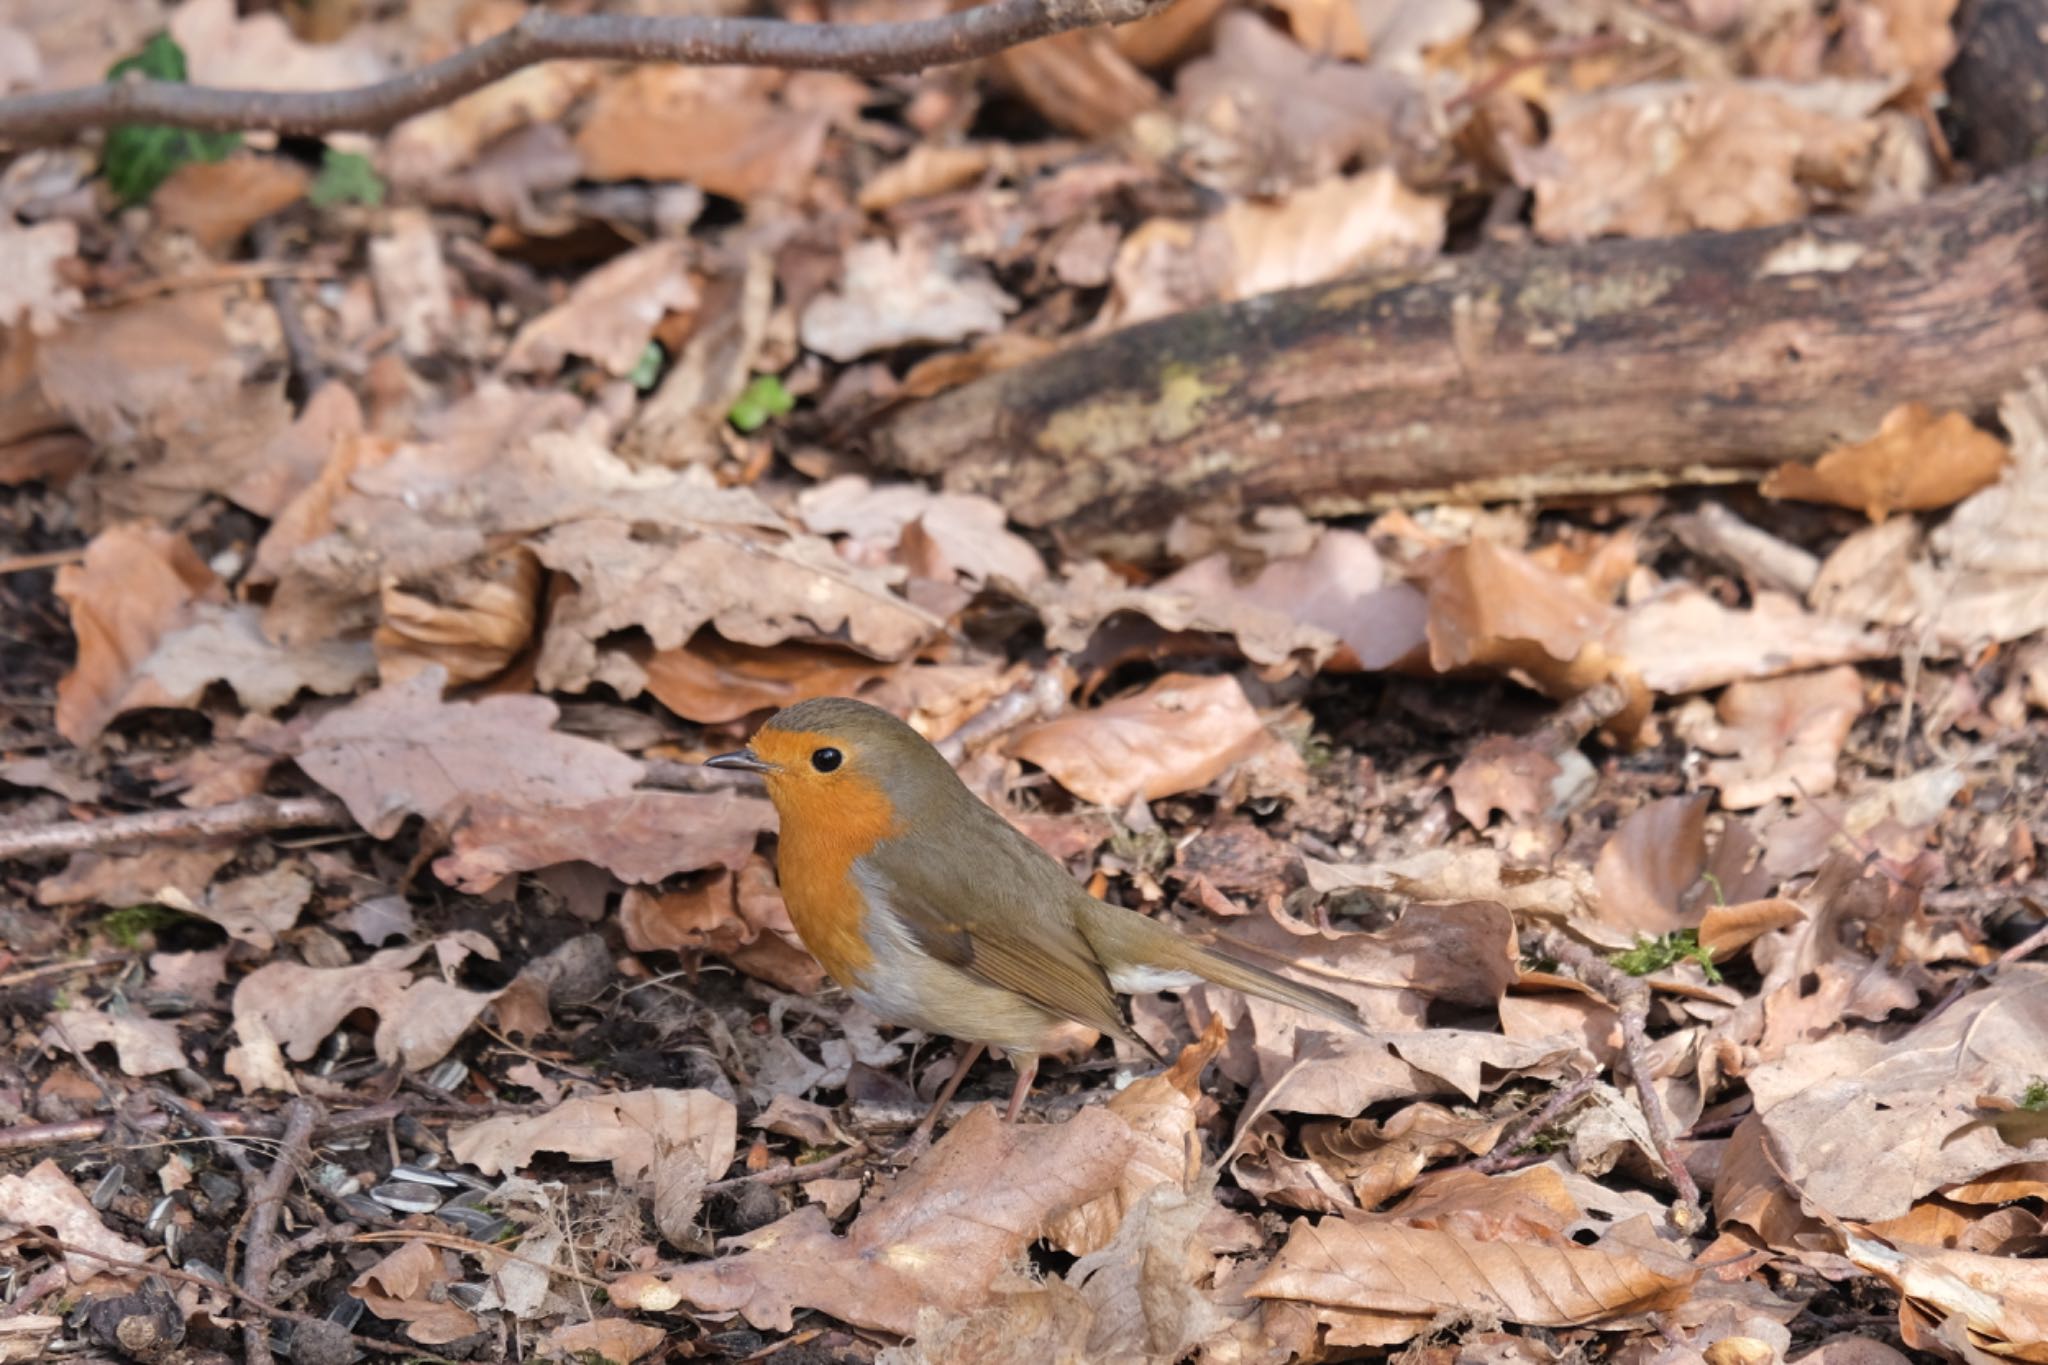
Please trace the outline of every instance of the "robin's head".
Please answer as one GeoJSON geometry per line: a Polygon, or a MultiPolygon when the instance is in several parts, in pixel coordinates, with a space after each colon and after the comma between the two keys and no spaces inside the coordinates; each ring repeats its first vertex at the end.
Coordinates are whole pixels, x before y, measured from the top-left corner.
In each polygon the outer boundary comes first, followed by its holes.
{"type": "Polygon", "coordinates": [[[961,787],[949,764],[923,736],[898,718],[875,706],[848,698],[829,697],[807,700],[777,713],[756,734],[745,749],[707,759],[708,766],[759,772],[785,822],[810,816],[847,815],[883,800],[893,817],[921,797],[942,797],[961,787]]]}

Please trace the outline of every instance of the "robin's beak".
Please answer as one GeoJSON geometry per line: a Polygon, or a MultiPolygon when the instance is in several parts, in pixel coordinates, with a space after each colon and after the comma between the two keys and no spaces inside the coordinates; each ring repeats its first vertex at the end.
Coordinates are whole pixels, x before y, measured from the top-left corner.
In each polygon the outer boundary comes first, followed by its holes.
{"type": "Polygon", "coordinates": [[[704,759],[704,766],[716,768],[731,769],[761,774],[765,774],[775,771],[775,766],[757,757],[751,750],[744,749],[717,755],[704,759]]]}

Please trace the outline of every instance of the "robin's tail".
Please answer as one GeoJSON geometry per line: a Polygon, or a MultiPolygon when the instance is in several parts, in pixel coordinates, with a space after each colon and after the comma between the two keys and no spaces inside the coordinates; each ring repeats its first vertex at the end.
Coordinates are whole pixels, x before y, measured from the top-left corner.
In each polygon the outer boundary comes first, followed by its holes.
{"type": "Polygon", "coordinates": [[[1192,983],[1194,978],[1317,1014],[1359,1032],[1368,1031],[1355,1006],[1338,995],[1292,981],[1262,967],[1204,946],[1145,916],[1088,897],[1085,907],[1077,907],[1080,930],[1113,982],[1121,990],[1167,989],[1192,983]]]}

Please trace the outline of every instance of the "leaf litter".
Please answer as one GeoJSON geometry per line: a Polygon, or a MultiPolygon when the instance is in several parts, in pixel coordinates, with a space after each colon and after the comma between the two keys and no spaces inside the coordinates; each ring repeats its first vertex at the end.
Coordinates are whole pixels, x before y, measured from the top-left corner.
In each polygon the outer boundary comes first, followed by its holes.
{"type": "MultiPolygon", "coordinates": [[[[2047,398],[2036,378],[1984,416],[1906,406],[1759,489],[1327,519],[1280,507],[1162,527],[1163,559],[1114,562],[1010,522],[1000,501],[891,480],[861,459],[862,435],[892,408],[1112,329],[1365,270],[1423,270],[1484,243],[1736,229],[1915,202],[1939,178],[1930,117],[1954,43],[1952,5],[1661,6],[1625,21],[1595,7],[1286,3],[1272,12],[1205,2],[911,79],[555,62],[323,153],[361,159],[351,195],[319,191],[298,153],[261,142],[172,167],[148,203],[118,215],[99,163],[65,148],[18,156],[0,213],[0,523],[10,537],[0,837],[67,819],[209,814],[250,798],[331,794],[349,814],[339,834],[249,829],[10,863],[1,977],[15,1028],[0,1131],[86,1134],[0,1147],[0,1234],[28,1268],[0,1345],[75,1338],[147,1287],[97,1254],[211,1279],[247,1259],[253,1194],[218,1133],[273,1140],[295,1104],[324,1106],[282,1197],[289,1267],[259,1292],[384,1342],[490,1359],[530,1345],[615,1360],[801,1353],[865,1361],[1283,1361],[1402,1349],[1429,1361],[1660,1350],[1713,1362],[2041,1358],[2043,1150],[2038,875],[2047,398]],[[1353,1000],[1374,1033],[1339,1037],[1293,1011],[1202,986],[1134,1001],[1134,1029],[1168,1064],[1109,1041],[1048,1062],[1024,1125],[995,1121],[1001,1075],[977,1069],[934,1149],[903,1167],[888,1156],[939,1080],[936,1048],[853,1007],[802,949],[776,885],[774,815],[757,788],[697,766],[782,704],[817,695],[864,695],[944,742],[973,788],[1098,892],[1353,1000]],[[1552,954],[1562,936],[1631,987],[1552,954]],[[301,1234],[347,1219],[359,1241],[315,1245],[301,1234]],[[1674,1159],[1712,1194],[1697,1223],[1674,1159]]],[[[197,81],[311,91],[383,77],[474,41],[510,13],[351,14],[318,42],[279,15],[131,0],[93,27],[39,5],[0,28],[0,68],[24,91],[94,80],[167,22],[197,81]]],[[[234,1311],[178,1281],[187,1338],[223,1348],[234,1311]]]]}

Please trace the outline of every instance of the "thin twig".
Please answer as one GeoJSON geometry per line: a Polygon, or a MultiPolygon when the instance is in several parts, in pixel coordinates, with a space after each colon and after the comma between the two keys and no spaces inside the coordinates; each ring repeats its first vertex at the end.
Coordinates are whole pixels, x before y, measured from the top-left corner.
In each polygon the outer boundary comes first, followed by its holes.
{"type": "Polygon", "coordinates": [[[1623,1051],[1657,1156],[1663,1163],[1680,1199],[1681,1227],[1688,1232],[1704,1228],[1705,1220],[1698,1187],[1675,1144],[1668,1117],[1652,1083],[1646,1026],[1651,993],[1645,983],[1602,960],[1581,944],[1559,931],[1542,931],[1533,937],[1534,950],[1570,967],[1580,980],[1605,995],[1616,1008],[1623,1035],[1623,1051]]]}
{"type": "Polygon", "coordinates": [[[243,1144],[224,1130],[215,1118],[161,1087],[151,1087],[150,1096],[159,1107],[176,1116],[206,1137],[233,1164],[244,1179],[246,1186],[260,1177],[243,1144]]]}
{"type": "MultiPolygon", "coordinates": [[[[244,1290],[259,1301],[269,1303],[272,1279],[278,1267],[283,1249],[277,1235],[278,1215],[290,1185],[310,1153],[311,1136],[323,1112],[315,1101],[303,1097],[293,1100],[287,1110],[284,1135],[267,1174],[249,1189],[250,1201],[244,1217],[248,1230],[244,1244],[246,1251],[240,1279],[244,1290]]],[[[257,1317],[244,1324],[245,1355],[251,1362],[270,1359],[269,1322],[257,1317]]]]}
{"type": "MultiPolygon", "coordinates": [[[[274,1139],[282,1135],[285,1123],[277,1117],[216,1112],[144,1114],[129,1121],[127,1126],[143,1134],[162,1132],[176,1118],[183,1118],[215,1142],[236,1137],[274,1139]]],[[[0,1153],[102,1139],[111,1123],[105,1116],[0,1129],[0,1153]]],[[[318,1135],[325,1136],[381,1126],[404,1114],[433,1114],[438,1107],[425,1107],[392,1100],[337,1114],[318,1126],[318,1135]]],[[[522,1107],[463,1105],[455,1110],[462,1117],[481,1117],[522,1107]]]]}
{"type": "Polygon", "coordinates": [[[86,547],[80,546],[67,549],[17,555],[0,558],[0,576],[21,572],[52,568],[83,561],[86,547]]]}
{"type": "Polygon", "coordinates": [[[2011,946],[1992,962],[1967,973],[1957,980],[1942,1000],[1923,1018],[1922,1023],[1932,1020],[1963,998],[1971,988],[1987,980],[2003,968],[2018,962],[2048,947],[2048,925],[2044,925],[2029,937],[2011,946]]]}
{"type": "Polygon", "coordinates": [[[776,20],[695,16],[571,15],[530,8],[510,29],[432,65],[371,85],[332,91],[233,90],[137,79],[0,100],[0,139],[17,147],[61,141],[85,130],[120,124],[150,124],[219,131],[258,130],[313,136],[339,130],[381,131],[415,114],[439,107],[525,67],[549,60],[573,58],[841,71],[866,76],[906,73],[975,59],[1074,28],[1135,21],[1159,8],[1164,0],[996,0],[986,5],[932,19],[869,24],[795,23],[776,20]]]}
{"type": "Polygon", "coordinates": [[[1037,672],[1018,687],[1000,697],[967,721],[936,746],[949,763],[958,766],[972,749],[1028,721],[1057,716],[1065,707],[1067,699],[1067,671],[1063,664],[1037,672]]]}
{"type": "Polygon", "coordinates": [[[285,798],[260,796],[211,807],[154,811],[89,821],[71,821],[0,832],[0,862],[103,850],[140,842],[190,840],[247,835],[284,829],[354,824],[341,802],[326,796],[285,798]]]}
{"type": "Polygon", "coordinates": [[[142,955],[138,953],[123,953],[98,957],[55,962],[0,975],[0,989],[10,988],[48,976],[65,974],[74,971],[99,971],[111,966],[125,966],[139,961],[142,955]]]}
{"type": "MultiPolygon", "coordinates": [[[[261,1301],[235,1286],[165,1266],[130,1260],[95,1251],[31,1229],[24,1234],[25,1240],[67,1256],[80,1256],[118,1269],[145,1276],[152,1275],[224,1294],[268,1316],[301,1325],[329,1324],[330,1320],[311,1314],[278,1307],[261,1301]]],[[[360,1348],[377,1354],[434,1362],[438,1365],[454,1365],[458,1363],[411,1344],[387,1342],[351,1333],[348,1338],[360,1348]]]]}
{"type": "Polygon", "coordinates": [[[1472,1169],[1482,1174],[1495,1174],[1513,1164],[1520,1149],[1534,1137],[1591,1092],[1598,1082],[1597,1071],[1581,1077],[1569,1085],[1554,1091],[1540,1107],[1517,1122],[1504,1134],[1491,1151],[1469,1162],[1472,1169]]]}
{"type": "Polygon", "coordinates": [[[865,1143],[858,1142],[838,1153],[811,1163],[782,1166],[706,1184],[701,1192],[706,1195],[725,1192],[749,1185],[773,1187],[802,1182],[831,1173],[867,1154],[868,1149],[865,1143]]]}
{"type": "MultiPolygon", "coordinates": [[[[326,370],[317,345],[307,328],[299,310],[297,284],[290,276],[274,274],[264,279],[264,291],[277,317],[290,366],[298,385],[296,392],[301,405],[315,394],[326,381],[326,370]]],[[[276,259],[283,255],[283,236],[274,221],[263,221],[252,227],[252,241],[261,257],[276,259]]]]}

